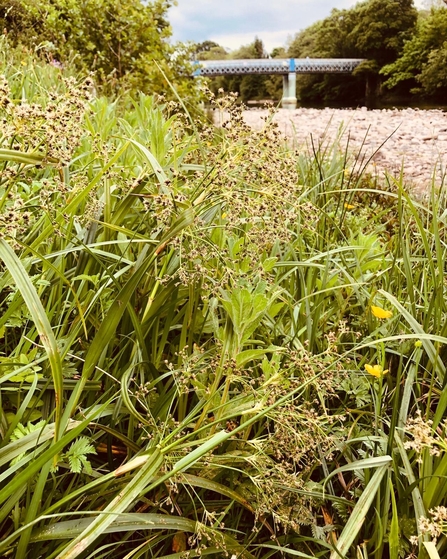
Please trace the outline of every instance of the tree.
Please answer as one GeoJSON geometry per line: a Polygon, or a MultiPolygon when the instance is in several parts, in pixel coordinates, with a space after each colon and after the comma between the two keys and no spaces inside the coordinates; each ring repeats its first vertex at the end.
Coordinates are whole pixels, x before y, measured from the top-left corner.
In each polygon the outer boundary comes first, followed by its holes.
{"type": "Polygon", "coordinates": [[[218,44],[213,41],[206,41],[197,44],[194,49],[197,60],[223,60],[229,58],[229,53],[225,48],[218,44]]]}
{"type": "MultiPolygon", "coordinates": [[[[334,9],[329,17],[315,23],[295,36],[288,50],[289,57],[304,58],[309,57],[313,58],[356,57],[356,50],[349,35],[355,24],[353,20],[355,15],[354,10],[342,10],[334,9]]],[[[336,101],[341,98],[345,101],[352,101],[362,95],[364,90],[364,79],[357,80],[345,75],[341,76],[330,74],[304,74],[297,76],[297,95],[301,102],[324,103],[336,101]]]]}
{"type": "Polygon", "coordinates": [[[447,54],[447,10],[442,7],[433,7],[428,14],[420,14],[416,34],[405,44],[400,57],[395,61],[382,69],[382,73],[389,77],[384,85],[389,89],[405,87],[415,93],[420,93],[431,96],[447,94],[447,73],[445,65],[447,54]]]}
{"type": "Polygon", "coordinates": [[[321,40],[322,28],[327,22],[328,18],[322,21],[318,21],[305,29],[296,34],[289,46],[287,53],[289,57],[297,58],[314,57],[323,57],[328,56],[330,50],[327,45],[322,45],[321,40]]]}
{"type": "MultiPolygon", "coordinates": [[[[267,95],[265,84],[267,76],[263,75],[256,74],[252,75],[237,76],[232,81],[232,90],[239,93],[243,102],[255,99],[264,99],[267,95]]],[[[259,59],[266,58],[267,54],[264,48],[263,42],[257,37],[255,37],[254,41],[248,45],[242,46],[231,54],[231,58],[236,59],[259,59]]]]}
{"type": "Polygon", "coordinates": [[[157,63],[171,79],[179,79],[184,61],[180,48],[175,51],[168,41],[172,31],[166,16],[173,0],[156,0],[144,4],[139,0],[0,0],[0,24],[5,29],[13,43],[20,43],[33,48],[37,47],[49,57],[63,63],[71,59],[82,72],[94,71],[100,83],[152,92],[166,91],[167,87],[157,63]]]}
{"type": "Polygon", "coordinates": [[[323,76],[299,76],[297,83],[302,100],[311,99],[327,102],[341,100],[345,102],[359,101],[365,94],[365,82],[367,92],[376,93],[380,90],[381,80],[379,72],[382,66],[396,59],[402,50],[405,40],[411,37],[417,18],[417,12],[414,7],[413,0],[367,0],[348,10],[334,9],[329,17],[314,24],[297,35],[290,45],[289,56],[300,57],[365,58],[369,62],[358,67],[352,76],[340,76],[328,74],[323,76]]]}
{"type": "Polygon", "coordinates": [[[391,62],[397,58],[401,51],[405,41],[411,37],[417,21],[417,11],[413,4],[413,0],[371,0],[357,5],[354,9],[356,23],[349,35],[350,40],[361,57],[376,61],[377,65],[380,67],[391,62]]]}

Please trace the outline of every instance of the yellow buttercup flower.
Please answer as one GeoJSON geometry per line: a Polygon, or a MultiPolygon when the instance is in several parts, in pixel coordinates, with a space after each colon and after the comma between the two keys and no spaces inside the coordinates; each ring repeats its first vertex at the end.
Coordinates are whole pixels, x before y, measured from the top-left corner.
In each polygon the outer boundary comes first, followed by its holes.
{"type": "Polygon", "coordinates": [[[389,311],[377,306],[371,305],[371,309],[372,313],[376,318],[383,319],[387,319],[393,317],[393,312],[389,311]]]}
{"type": "Polygon", "coordinates": [[[354,209],[355,207],[355,205],[351,204],[345,202],[344,205],[345,208],[349,210],[350,209],[354,209]]]}
{"type": "Polygon", "coordinates": [[[365,369],[368,373],[377,378],[379,378],[385,375],[390,370],[386,369],[384,371],[382,366],[377,364],[372,366],[373,365],[365,364],[365,369]]]}

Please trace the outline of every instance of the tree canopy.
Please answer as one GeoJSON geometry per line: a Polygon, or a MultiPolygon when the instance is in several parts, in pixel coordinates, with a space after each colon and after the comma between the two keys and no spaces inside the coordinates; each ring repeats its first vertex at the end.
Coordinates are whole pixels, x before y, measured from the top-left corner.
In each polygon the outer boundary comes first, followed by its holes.
{"type": "Polygon", "coordinates": [[[157,65],[173,80],[182,74],[182,67],[190,53],[175,53],[168,40],[171,35],[171,28],[166,14],[173,0],[156,0],[146,3],[136,0],[0,0],[0,23],[13,44],[21,44],[40,51],[52,61],[63,63],[71,60],[81,71],[94,71],[100,83],[114,84],[121,87],[150,92],[166,91],[166,83],[157,65]],[[175,64],[169,63],[175,55],[175,64]]]}
{"type": "Polygon", "coordinates": [[[430,11],[420,15],[415,33],[410,40],[406,42],[399,58],[382,69],[382,73],[388,78],[384,86],[390,88],[410,89],[413,93],[427,95],[442,96],[447,93],[447,69],[446,65],[447,55],[447,8],[435,5],[430,11]]]}
{"type": "Polygon", "coordinates": [[[410,38],[417,21],[417,13],[412,0],[367,0],[347,10],[334,9],[329,17],[317,22],[296,35],[289,48],[288,55],[294,57],[365,58],[369,62],[358,68],[354,76],[338,76],[329,74],[322,76],[298,76],[298,88],[301,98],[324,101],[337,100],[351,101],[363,97],[365,90],[365,77],[374,84],[374,90],[380,89],[379,72],[382,67],[399,56],[406,39],[410,38]]]}

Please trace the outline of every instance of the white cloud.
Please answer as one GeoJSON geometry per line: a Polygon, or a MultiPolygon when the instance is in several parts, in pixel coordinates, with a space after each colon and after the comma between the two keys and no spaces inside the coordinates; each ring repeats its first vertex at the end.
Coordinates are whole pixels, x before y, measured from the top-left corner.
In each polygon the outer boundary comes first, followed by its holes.
{"type": "MultiPolygon", "coordinates": [[[[206,40],[212,40],[232,50],[236,49],[242,45],[251,43],[256,35],[263,40],[267,50],[271,51],[274,47],[285,45],[288,38],[316,21],[327,17],[333,8],[341,9],[350,7],[356,4],[358,0],[274,0],[197,0],[178,0],[178,5],[171,8],[169,14],[169,18],[173,28],[173,40],[200,42],[206,40]]],[[[425,0],[415,0],[416,7],[422,7],[425,0]]]]}
{"type": "Polygon", "coordinates": [[[228,42],[230,36],[250,36],[249,43],[253,40],[254,36],[265,34],[266,41],[276,33],[282,32],[286,39],[288,32],[294,34],[317,20],[327,16],[333,7],[344,8],[355,4],[357,0],[277,0],[273,2],[269,0],[206,0],[178,0],[178,5],[170,9],[169,18],[173,28],[175,40],[200,42],[218,36],[225,36],[228,42]]]}
{"type": "Polygon", "coordinates": [[[235,50],[243,45],[247,45],[253,42],[254,38],[257,37],[262,40],[265,48],[269,53],[276,47],[285,46],[289,38],[294,36],[296,32],[295,28],[290,30],[270,31],[257,30],[246,33],[226,33],[211,35],[209,39],[230,50],[235,50]]]}

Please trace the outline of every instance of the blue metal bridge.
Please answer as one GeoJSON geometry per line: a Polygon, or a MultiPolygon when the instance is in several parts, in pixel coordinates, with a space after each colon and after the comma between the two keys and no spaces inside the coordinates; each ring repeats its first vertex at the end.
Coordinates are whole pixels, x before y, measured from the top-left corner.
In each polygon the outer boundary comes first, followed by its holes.
{"type": "Polygon", "coordinates": [[[282,106],[288,108],[295,108],[297,103],[296,94],[296,74],[309,73],[350,73],[366,59],[334,59],[312,58],[296,59],[251,59],[229,60],[210,60],[195,62],[196,68],[194,75],[210,77],[228,75],[269,74],[283,75],[283,91],[282,106]]]}

